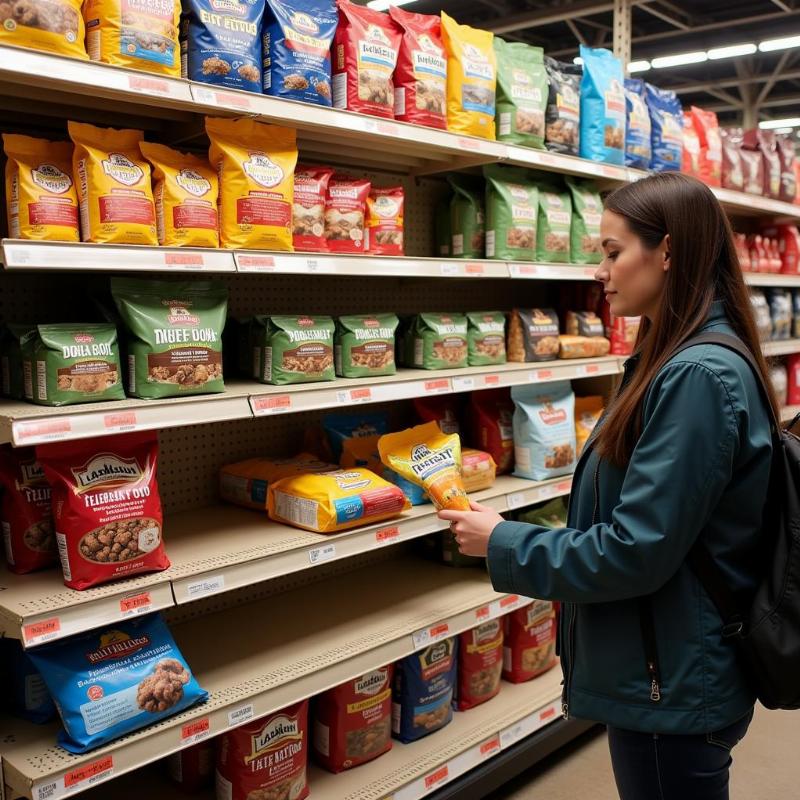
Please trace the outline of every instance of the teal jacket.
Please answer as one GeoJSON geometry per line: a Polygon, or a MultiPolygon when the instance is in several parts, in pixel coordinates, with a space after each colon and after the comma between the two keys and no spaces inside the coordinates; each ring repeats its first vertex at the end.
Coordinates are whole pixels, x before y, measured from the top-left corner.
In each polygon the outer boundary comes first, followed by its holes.
{"type": "MultiPolygon", "coordinates": [[[[736,353],[717,345],[694,346],[673,357],[656,375],[645,397],[642,433],[626,470],[599,459],[589,442],[576,466],[567,527],[553,530],[512,520],[497,524],[489,540],[488,562],[493,585],[499,591],[564,602],[559,625],[559,641],[564,679],[564,713],[635,731],[688,734],[709,733],[731,724],[751,710],[755,699],[738,666],[731,645],[722,639],[720,616],[685,561],[692,544],[700,536],[726,574],[733,589],[747,593],[755,589],[761,521],[767,491],[772,447],[768,410],[749,365],[736,353]],[[654,691],[640,619],[638,598],[650,595],[661,691],[654,691]]],[[[731,333],[721,303],[715,303],[702,331],[731,333]]],[[[636,367],[636,357],[626,362],[626,374],[636,367]]]]}

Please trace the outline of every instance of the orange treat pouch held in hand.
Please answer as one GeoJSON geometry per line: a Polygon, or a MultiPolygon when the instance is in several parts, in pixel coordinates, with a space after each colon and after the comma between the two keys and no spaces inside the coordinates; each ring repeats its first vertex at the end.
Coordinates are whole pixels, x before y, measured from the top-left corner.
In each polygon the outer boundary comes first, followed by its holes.
{"type": "Polygon", "coordinates": [[[425,489],[438,510],[446,509],[469,511],[470,507],[461,475],[461,447],[459,435],[454,434],[446,435],[441,432],[435,421],[406,430],[382,436],[378,443],[379,452],[383,463],[402,477],[425,489]]]}

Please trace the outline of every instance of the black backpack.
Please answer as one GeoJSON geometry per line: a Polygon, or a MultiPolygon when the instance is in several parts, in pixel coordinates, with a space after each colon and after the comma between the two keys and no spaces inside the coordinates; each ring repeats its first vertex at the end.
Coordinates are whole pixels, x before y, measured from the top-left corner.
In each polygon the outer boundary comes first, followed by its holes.
{"type": "MultiPolygon", "coordinates": [[[[769,709],[800,709],[800,439],[789,431],[800,419],[800,413],[785,430],[776,415],[772,414],[773,455],[764,523],[765,571],[748,608],[742,608],[743,603],[728,586],[724,575],[703,543],[699,539],[689,552],[687,562],[714,603],[723,621],[722,636],[737,648],[740,662],[760,702],[769,709]]],[[[752,354],[738,338],[727,334],[705,333],[693,337],[682,344],[675,354],[695,345],[717,344],[734,351],[747,361],[756,376],[764,398],[768,396],[752,354]]]]}

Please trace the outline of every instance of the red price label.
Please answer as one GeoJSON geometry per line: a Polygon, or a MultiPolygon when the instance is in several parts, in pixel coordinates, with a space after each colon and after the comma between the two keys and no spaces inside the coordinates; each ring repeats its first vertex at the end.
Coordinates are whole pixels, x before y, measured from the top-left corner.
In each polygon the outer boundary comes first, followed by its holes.
{"type": "Polygon", "coordinates": [[[477,140],[463,137],[459,137],[459,146],[464,149],[475,151],[480,151],[482,148],[482,143],[477,140]]]}
{"type": "Polygon", "coordinates": [[[361,402],[371,400],[371,388],[365,387],[366,388],[355,389],[351,390],[350,395],[352,402],[361,402]]]}
{"type": "Polygon", "coordinates": [[[136,427],[137,422],[137,417],[134,411],[109,414],[103,416],[104,427],[107,429],[115,429],[136,427]]]}
{"type": "Polygon", "coordinates": [[[252,256],[238,255],[238,262],[241,267],[275,268],[275,261],[273,257],[265,256],[252,256]]]}
{"type": "Polygon", "coordinates": [[[500,608],[506,608],[513,605],[519,601],[519,595],[508,595],[500,600],[500,608]]]}
{"type": "Polygon", "coordinates": [[[538,268],[534,265],[520,265],[517,267],[519,274],[524,275],[534,275],[538,273],[538,268]]]}
{"type": "Polygon", "coordinates": [[[164,256],[164,261],[166,265],[195,266],[203,266],[205,262],[202,254],[192,253],[183,254],[173,253],[166,253],[164,256]]]}
{"type": "Polygon", "coordinates": [[[449,624],[445,622],[438,625],[434,626],[429,629],[430,636],[433,640],[440,637],[444,637],[449,634],[449,624]]]}
{"type": "Polygon", "coordinates": [[[434,772],[425,777],[424,783],[426,791],[439,783],[440,783],[448,779],[449,775],[449,768],[446,764],[434,772]]]}
{"type": "Polygon", "coordinates": [[[550,707],[541,711],[539,715],[539,721],[545,721],[552,718],[556,715],[556,711],[555,707],[551,706],[550,707]]]}
{"type": "Polygon", "coordinates": [[[556,489],[561,492],[567,492],[571,491],[571,480],[561,482],[556,485],[556,489]]]}
{"type": "Polygon", "coordinates": [[[485,375],[484,381],[485,385],[498,385],[500,382],[500,375],[496,374],[485,375]]]}
{"type": "Polygon", "coordinates": [[[181,731],[181,740],[194,739],[198,739],[202,738],[210,733],[210,719],[208,717],[183,725],[181,731]]]}
{"type": "Polygon", "coordinates": [[[465,273],[473,275],[483,275],[485,271],[485,268],[483,264],[473,263],[467,263],[465,266],[465,273]]]}
{"type": "Polygon", "coordinates": [[[267,396],[254,398],[254,406],[257,413],[273,413],[285,409],[291,408],[291,395],[277,395],[275,396],[267,396]]]}
{"type": "Polygon", "coordinates": [[[601,170],[602,174],[608,177],[615,178],[621,178],[620,174],[620,169],[613,167],[614,166],[602,165],[601,170]]]}
{"type": "Polygon", "coordinates": [[[430,380],[425,382],[424,387],[426,392],[440,392],[449,390],[450,384],[448,379],[439,379],[437,380],[430,380]]]}
{"type": "Polygon", "coordinates": [[[400,530],[396,525],[378,530],[375,534],[376,543],[384,544],[398,539],[400,535],[400,530]]]}
{"type": "Polygon", "coordinates": [[[158,79],[138,76],[129,76],[128,81],[130,90],[145,92],[153,92],[161,94],[169,94],[169,85],[167,81],[158,79]]]}
{"type": "Polygon", "coordinates": [[[482,756],[486,757],[500,750],[500,740],[498,735],[480,745],[480,752],[482,756]]]}
{"type": "Polygon", "coordinates": [[[248,97],[225,93],[216,92],[216,97],[218,104],[232,106],[236,108],[247,109],[251,109],[251,102],[248,97]]]}
{"type": "Polygon", "coordinates": [[[552,370],[546,369],[541,370],[536,370],[536,376],[537,380],[547,380],[552,379],[553,375],[552,370]]]}
{"type": "Polygon", "coordinates": [[[109,771],[113,770],[113,756],[109,755],[98,760],[76,768],[68,772],[64,776],[64,785],[66,789],[91,779],[109,771]]]}
{"type": "Polygon", "coordinates": [[[35,423],[24,423],[19,426],[17,430],[18,434],[20,440],[30,438],[43,438],[47,437],[60,438],[61,435],[72,433],[71,422],[66,419],[35,423]]]}
{"type": "Polygon", "coordinates": [[[150,592],[145,592],[132,596],[120,599],[120,611],[124,614],[133,612],[137,612],[152,605],[152,600],[150,592]]]}
{"type": "Polygon", "coordinates": [[[31,644],[42,642],[54,638],[61,630],[60,619],[56,617],[38,622],[26,624],[23,628],[23,633],[26,643],[31,644]]]}
{"type": "Polygon", "coordinates": [[[490,609],[488,605],[478,608],[475,612],[475,616],[477,621],[489,620],[490,614],[490,609]]]}

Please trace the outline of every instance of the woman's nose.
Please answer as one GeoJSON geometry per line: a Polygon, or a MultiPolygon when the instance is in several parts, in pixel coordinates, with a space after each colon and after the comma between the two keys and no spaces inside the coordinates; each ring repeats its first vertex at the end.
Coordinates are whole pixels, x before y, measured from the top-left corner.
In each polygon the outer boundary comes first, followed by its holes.
{"type": "Polygon", "coordinates": [[[594,279],[604,283],[608,281],[610,277],[608,270],[604,266],[600,265],[597,269],[594,274],[594,279]]]}

